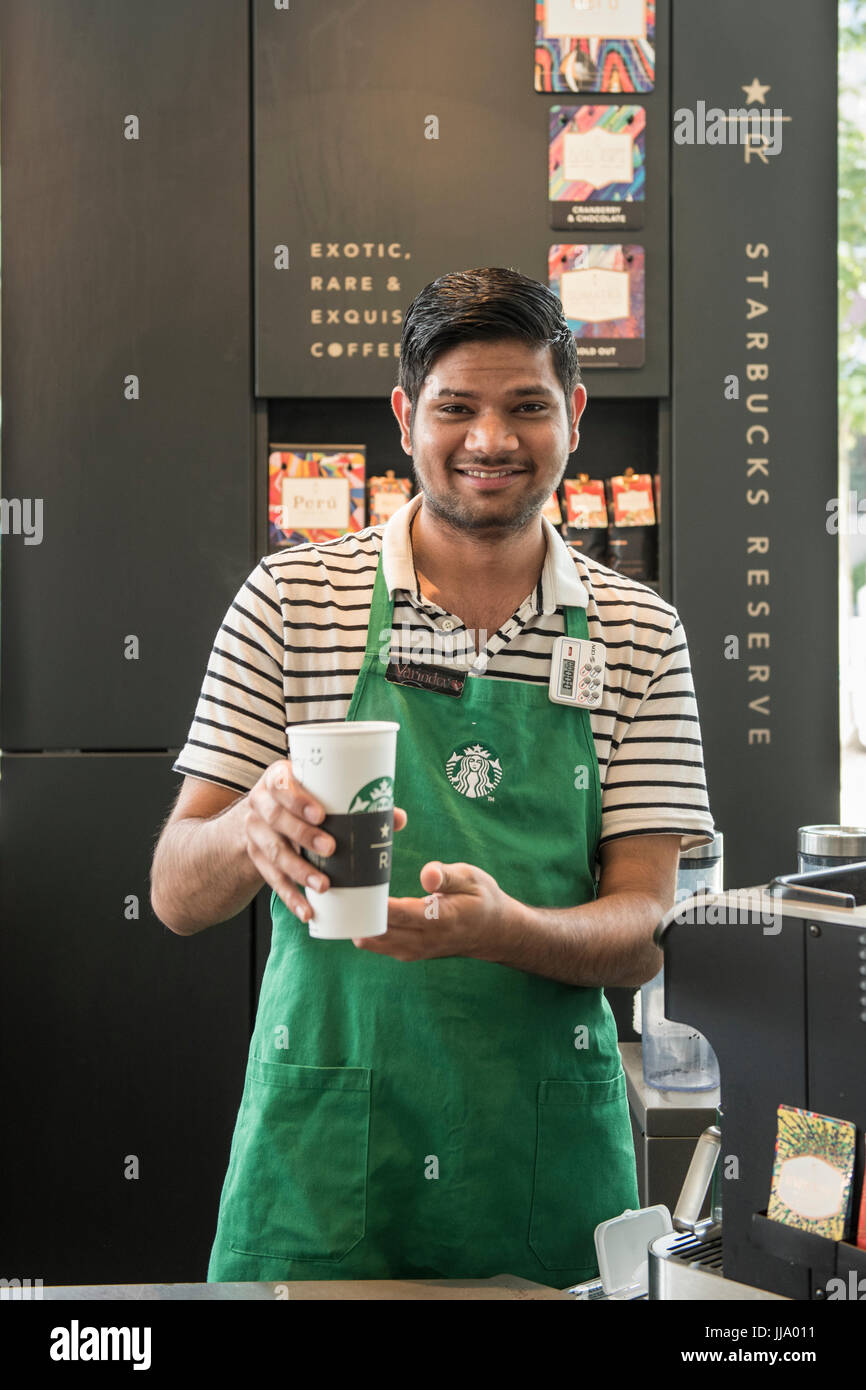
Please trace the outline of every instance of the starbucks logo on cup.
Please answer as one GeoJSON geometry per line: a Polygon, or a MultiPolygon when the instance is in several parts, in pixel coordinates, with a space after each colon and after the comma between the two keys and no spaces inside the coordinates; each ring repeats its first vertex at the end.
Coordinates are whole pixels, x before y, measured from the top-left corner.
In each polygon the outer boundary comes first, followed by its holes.
{"type": "Polygon", "coordinates": [[[446,773],[451,784],[457,791],[468,798],[493,800],[493,793],[502,778],[502,770],[499,758],[493,749],[478,743],[457,748],[446,761],[446,773]]]}
{"type": "Polygon", "coordinates": [[[393,778],[383,777],[368,783],[355,795],[349,806],[348,814],[382,811],[392,809],[394,805],[393,792],[393,778]]]}

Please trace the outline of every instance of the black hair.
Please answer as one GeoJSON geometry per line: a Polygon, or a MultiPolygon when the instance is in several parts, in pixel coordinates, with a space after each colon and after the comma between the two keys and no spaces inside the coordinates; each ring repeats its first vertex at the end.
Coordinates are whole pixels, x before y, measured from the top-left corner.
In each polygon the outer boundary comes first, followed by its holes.
{"type": "Polygon", "coordinates": [[[568,405],[581,379],[575,339],[566,322],[559,298],[546,286],[508,268],[483,268],[446,274],[427,285],[410,304],[403,323],[399,365],[399,382],[413,408],[435,360],[443,353],[463,343],[480,340],[497,341],[516,339],[539,346],[548,345],[552,349],[554,365],[568,405]]]}

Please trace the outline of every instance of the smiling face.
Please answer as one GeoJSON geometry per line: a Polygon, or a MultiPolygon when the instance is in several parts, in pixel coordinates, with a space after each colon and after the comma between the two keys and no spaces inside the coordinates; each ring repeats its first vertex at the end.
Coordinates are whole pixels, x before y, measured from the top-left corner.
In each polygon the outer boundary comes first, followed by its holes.
{"type": "Polygon", "coordinates": [[[549,346],[536,346],[514,339],[499,341],[470,341],[438,356],[413,409],[401,388],[395,388],[391,402],[401,426],[403,449],[411,455],[425,504],[441,519],[464,531],[514,531],[527,526],[541,511],[561,479],[578,438],[578,423],[586,402],[586,389],[579,385],[567,407],[549,346]]]}

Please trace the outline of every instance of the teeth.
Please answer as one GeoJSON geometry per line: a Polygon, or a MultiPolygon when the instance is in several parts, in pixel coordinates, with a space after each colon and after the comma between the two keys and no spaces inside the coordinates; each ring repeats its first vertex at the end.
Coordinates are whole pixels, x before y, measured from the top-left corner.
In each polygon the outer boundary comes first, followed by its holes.
{"type": "Polygon", "coordinates": [[[463,469],[459,470],[470,476],[481,478],[495,478],[509,476],[521,470],[503,470],[496,472],[489,470],[482,471],[478,470],[463,469]]]}

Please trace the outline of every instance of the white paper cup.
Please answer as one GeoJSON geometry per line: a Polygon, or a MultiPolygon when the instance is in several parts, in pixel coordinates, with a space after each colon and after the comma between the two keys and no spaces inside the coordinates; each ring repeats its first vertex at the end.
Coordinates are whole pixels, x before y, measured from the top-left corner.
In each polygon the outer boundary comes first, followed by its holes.
{"type": "Polygon", "coordinates": [[[306,885],[306,895],[314,914],[308,925],[310,937],[330,939],[349,939],[381,935],[386,932],[393,835],[393,785],[396,757],[396,738],[400,726],[396,722],[352,721],[328,723],[302,724],[289,727],[289,748],[293,776],[322,804],[327,816],[321,828],[331,833],[337,844],[337,854],[326,859],[304,854],[329,877],[332,886],[321,894],[306,885]]]}

